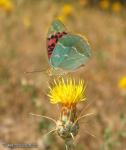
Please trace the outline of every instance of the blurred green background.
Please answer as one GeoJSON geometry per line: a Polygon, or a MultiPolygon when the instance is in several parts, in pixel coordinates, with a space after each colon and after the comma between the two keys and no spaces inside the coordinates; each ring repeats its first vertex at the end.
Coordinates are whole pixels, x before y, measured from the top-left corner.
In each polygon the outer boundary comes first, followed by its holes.
{"type": "Polygon", "coordinates": [[[32,149],[49,150],[64,150],[65,148],[63,141],[55,134],[43,136],[55,126],[50,121],[37,117],[28,115],[30,112],[38,114],[48,115],[58,120],[58,111],[57,106],[50,104],[49,99],[47,96],[48,90],[48,83],[50,79],[44,72],[33,74],[24,74],[24,71],[29,71],[42,69],[48,67],[46,44],[46,37],[48,29],[52,21],[57,17],[61,19],[70,32],[82,34],[87,37],[92,48],[92,57],[85,67],[74,73],[73,76],[83,78],[87,85],[86,92],[87,102],[78,105],[78,111],[90,104],[90,106],[85,113],[91,112],[95,112],[96,115],[85,119],[80,124],[80,131],[75,141],[77,143],[76,148],[78,150],[126,150],[126,43],[126,7],[125,0],[65,0],[5,0],[0,0],[0,150],[8,150],[2,143],[35,143],[39,145],[39,148],[34,148],[32,149]],[[95,138],[90,135],[91,134],[95,135],[95,138]]]}

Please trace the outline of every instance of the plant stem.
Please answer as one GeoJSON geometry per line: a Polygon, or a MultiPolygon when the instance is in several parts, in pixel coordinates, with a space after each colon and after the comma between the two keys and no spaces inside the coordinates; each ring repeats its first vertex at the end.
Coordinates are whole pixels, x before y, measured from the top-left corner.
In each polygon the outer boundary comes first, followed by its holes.
{"type": "Polygon", "coordinates": [[[75,146],[71,140],[66,140],[65,143],[66,150],[75,150],[75,146]]]}

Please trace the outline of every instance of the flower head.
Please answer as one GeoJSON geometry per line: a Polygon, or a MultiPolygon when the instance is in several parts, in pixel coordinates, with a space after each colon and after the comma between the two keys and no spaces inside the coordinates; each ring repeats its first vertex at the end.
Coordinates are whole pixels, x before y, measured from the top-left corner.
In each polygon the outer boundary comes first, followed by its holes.
{"type": "Polygon", "coordinates": [[[62,22],[66,22],[67,18],[72,15],[73,11],[73,6],[69,4],[65,4],[61,9],[61,10],[58,16],[58,19],[62,21],[62,22]]]}
{"type": "Polygon", "coordinates": [[[117,13],[121,11],[122,7],[121,3],[119,2],[114,2],[112,5],[112,11],[117,13]]]}
{"type": "Polygon", "coordinates": [[[73,6],[69,4],[65,4],[62,9],[61,12],[62,14],[68,16],[66,15],[71,15],[73,11],[73,6]]]}
{"type": "Polygon", "coordinates": [[[118,87],[121,89],[126,89],[126,76],[123,76],[118,82],[118,87]]]}
{"type": "Polygon", "coordinates": [[[0,0],[0,8],[1,8],[7,12],[9,12],[13,11],[14,7],[14,6],[11,0],[0,0]]]}
{"type": "Polygon", "coordinates": [[[100,5],[99,3],[100,6],[103,10],[107,10],[110,6],[110,4],[109,0],[104,0],[100,1],[100,5]]]}
{"type": "Polygon", "coordinates": [[[50,91],[48,95],[50,98],[51,103],[56,104],[60,103],[61,104],[67,107],[73,106],[77,104],[78,102],[86,100],[85,99],[85,93],[84,95],[85,89],[85,85],[83,80],[78,80],[80,81],[76,82],[75,79],[69,78],[65,81],[62,77],[62,79],[58,81],[54,80],[54,82],[53,87],[50,87],[50,91]]]}

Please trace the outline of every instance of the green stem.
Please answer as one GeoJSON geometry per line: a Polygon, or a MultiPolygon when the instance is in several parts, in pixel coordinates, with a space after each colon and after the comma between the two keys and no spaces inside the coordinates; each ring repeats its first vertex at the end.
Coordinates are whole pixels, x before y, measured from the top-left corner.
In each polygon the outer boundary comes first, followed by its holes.
{"type": "Polygon", "coordinates": [[[75,146],[71,140],[66,140],[65,143],[66,150],[75,150],[75,146]]]}

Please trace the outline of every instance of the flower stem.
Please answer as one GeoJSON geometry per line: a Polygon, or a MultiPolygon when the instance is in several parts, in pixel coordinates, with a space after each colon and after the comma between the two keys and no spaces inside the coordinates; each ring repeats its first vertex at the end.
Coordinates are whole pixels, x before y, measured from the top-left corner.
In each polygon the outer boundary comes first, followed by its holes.
{"type": "Polygon", "coordinates": [[[66,140],[65,143],[66,150],[75,150],[75,146],[71,140],[66,140]]]}

